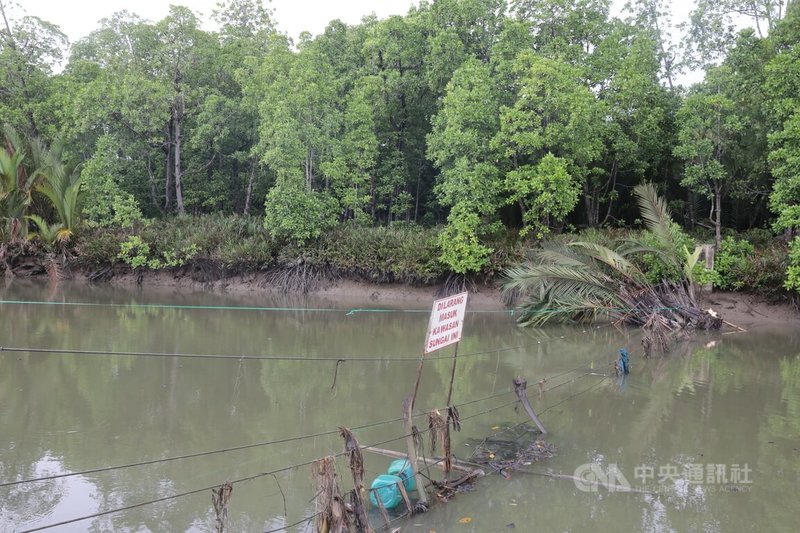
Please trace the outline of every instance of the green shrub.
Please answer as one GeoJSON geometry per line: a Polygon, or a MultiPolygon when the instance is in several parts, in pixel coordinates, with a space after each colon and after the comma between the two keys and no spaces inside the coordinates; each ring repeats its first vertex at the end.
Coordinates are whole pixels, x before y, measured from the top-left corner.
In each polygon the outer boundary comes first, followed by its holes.
{"type": "MultiPolygon", "coordinates": [[[[657,254],[649,253],[637,254],[636,259],[645,275],[647,280],[651,283],[657,283],[663,280],[677,280],[681,278],[683,274],[682,272],[660,258],[657,254]]],[[[677,250],[685,250],[694,251],[696,247],[696,243],[693,238],[688,235],[681,229],[676,227],[675,235],[677,235],[676,244],[677,250]]],[[[658,248],[659,244],[658,238],[651,233],[646,231],[641,234],[639,239],[642,243],[653,248],[658,248]]]]}
{"type": "Polygon", "coordinates": [[[788,290],[798,292],[800,292],[800,235],[794,238],[789,247],[788,262],[788,267],[786,270],[786,278],[783,286],[788,290]]]}
{"type": "Polygon", "coordinates": [[[401,223],[383,227],[363,227],[349,224],[338,228],[324,236],[317,244],[307,246],[302,252],[296,251],[287,255],[288,248],[283,248],[283,254],[288,261],[300,253],[311,262],[319,266],[327,266],[344,275],[380,282],[402,282],[418,284],[431,283],[444,274],[444,267],[438,260],[437,229],[426,229],[416,225],[401,223]]]}
{"type": "Polygon", "coordinates": [[[337,201],[327,193],[307,190],[303,184],[290,179],[282,179],[268,193],[265,205],[264,227],[273,238],[293,241],[301,244],[317,238],[337,225],[337,201]]]}
{"type": "Polygon", "coordinates": [[[714,269],[718,275],[714,286],[724,290],[740,290],[753,278],[755,265],[754,260],[756,256],[755,247],[749,242],[743,239],[739,240],[731,236],[723,238],[720,249],[715,256],[714,269]]]}
{"type": "Polygon", "coordinates": [[[108,230],[98,230],[82,234],[77,243],[78,262],[83,265],[90,266],[96,266],[104,264],[113,263],[117,261],[117,255],[120,251],[120,247],[125,237],[117,232],[108,230]]]}
{"type": "Polygon", "coordinates": [[[121,243],[118,255],[116,257],[134,269],[147,266],[148,262],[151,257],[151,250],[149,245],[143,241],[141,237],[137,235],[133,235],[121,243]]]}

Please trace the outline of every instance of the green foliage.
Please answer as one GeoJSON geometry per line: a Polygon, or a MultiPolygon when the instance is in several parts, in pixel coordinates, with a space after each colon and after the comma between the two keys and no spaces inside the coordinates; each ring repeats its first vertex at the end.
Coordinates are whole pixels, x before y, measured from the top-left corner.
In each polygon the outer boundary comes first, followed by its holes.
{"type": "MultiPolygon", "coordinates": [[[[671,37],[670,6],[663,0],[631,0],[621,17],[611,16],[608,0],[441,0],[420,3],[403,16],[368,18],[353,26],[335,20],[318,36],[305,35],[295,43],[277,31],[263,0],[225,0],[213,14],[220,31],[205,31],[197,13],[175,5],[163,19],[152,23],[126,11],[112,15],[69,49],[68,63],[57,69],[67,43],[56,25],[31,17],[6,17],[0,33],[0,116],[23,134],[20,142],[9,137],[0,151],[0,212],[5,240],[23,236],[29,227],[41,236],[58,224],[64,237],[88,226],[91,235],[140,236],[159,263],[176,263],[183,238],[198,246],[198,254],[233,268],[259,266],[293,250],[314,256],[328,237],[340,228],[390,226],[400,221],[449,226],[435,236],[444,266],[458,272],[491,272],[505,261],[505,249],[492,240],[502,224],[506,235],[542,237],[570,227],[626,227],[636,220],[627,193],[642,182],[656,182],[694,233],[709,215],[719,240],[727,231],[771,225],[788,231],[800,225],[800,54],[797,1],[778,11],[781,2],[699,1],[689,27],[688,60],[708,66],[705,81],[683,91],[674,83],[687,62],[671,37]],[[734,36],[726,22],[737,11],[759,24],[734,36]],[[231,227],[232,213],[254,214],[258,228],[241,231],[231,227]],[[175,219],[173,213],[223,217],[175,219]],[[30,215],[38,215],[48,226],[42,228],[30,215]]],[[[669,228],[643,245],[667,247],[637,254],[639,265],[651,279],[681,276],[684,239],[669,228]]],[[[100,257],[107,246],[79,240],[90,257],[100,257]]],[[[429,280],[442,261],[411,277],[429,280]]]]}
{"type": "Polygon", "coordinates": [[[120,244],[119,252],[116,258],[121,260],[134,269],[140,268],[148,265],[148,262],[151,258],[151,253],[150,246],[146,243],[137,235],[133,235],[120,244]]]}
{"type": "MultiPolygon", "coordinates": [[[[544,242],[542,248],[532,252],[530,260],[507,269],[503,291],[526,298],[519,320],[525,325],[540,325],[550,321],[591,321],[601,316],[612,317],[622,322],[648,327],[655,315],[682,315],[684,303],[676,307],[669,295],[674,294],[675,302],[685,302],[696,308],[693,284],[694,269],[699,257],[699,250],[692,253],[684,246],[678,251],[671,219],[664,200],[658,196],[654,184],[641,184],[634,191],[647,228],[645,237],[655,241],[651,247],[640,239],[622,243],[614,249],[590,242],[575,241],[564,244],[557,242],[544,242]],[[681,282],[674,284],[648,281],[648,276],[632,259],[641,254],[651,254],[655,260],[663,263],[666,270],[681,267],[674,280],[681,282]]],[[[646,347],[663,341],[653,340],[666,332],[662,331],[649,338],[646,347]]]]}
{"type": "Polygon", "coordinates": [[[375,227],[361,227],[348,224],[340,227],[324,236],[319,243],[305,249],[304,253],[318,266],[326,265],[341,275],[380,283],[389,282],[397,282],[426,285],[444,277],[445,267],[439,260],[438,229],[424,229],[419,226],[394,223],[389,226],[375,227]]]}
{"type": "Polygon", "coordinates": [[[316,238],[333,228],[337,222],[337,202],[326,193],[306,189],[298,179],[284,178],[275,185],[267,196],[265,211],[264,226],[273,238],[289,240],[301,244],[316,238]]]}
{"type": "MultiPolygon", "coordinates": [[[[663,242],[658,235],[650,231],[643,231],[636,240],[646,249],[658,250],[658,252],[645,252],[637,256],[635,260],[639,263],[649,283],[655,284],[663,280],[676,281],[685,276],[680,264],[673,261],[664,261],[662,252],[671,249],[663,247],[663,242]]],[[[675,238],[675,250],[695,250],[696,242],[676,224],[672,222],[675,238]]]]}
{"type": "Polygon", "coordinates": [[[715,283],[716,287],[725,290],[740,290],[746,286],[747,282],[753,278],[755,263],[756,250],[751,243],[743,239],[739,240],[729,235],[723,239],[721,249],[715,253],[714,269],[718,274],[718,279],[715,283]]]}
{"type": "Polygon", "coordinates": [[[141,221],[143,217],[137,201],[133,195],[123,190],[117,180],[116,176],[121,175],[124,162],[120,160],[114,148],[117,142],[112,136],[103,136],[98,141],[96,151],[92,157],[84,166],[81,172],[81,178],[85,195],[85,207],[83,212],[87,220],[88,225],[94,227],[106,227],[129,228],[141,221]]]}
{"type": "Polygon", "coordinates": [[[441,261],[458,274],[465,274],[469,272],[479,272],[487,263],[493,249],[481,243],[478,236],[481,231],[482,223],[477,213],[471,211],[462,204],[458,204],[451,210],[446,228],[439,235],[438,244],[441,250],[441,261]]]}
{"type": "Polygon", "coordinates": [[[790,245],[789,252],[789,262],[788,267],[786,270],[786,278],[783,286],[788,290],[798,292],[800,292],[800,236],[794,238],[790,245]]]}
{"type": "Polygon", "coordinates": [[[679,122],[679,143],[674,149],[674,154],[685,161],[685,171],[681,184],[711,200],[712,210],[709,219],[715,225],[717,247],[721,246],[722,201],[735,185],[736,175],[730,166],[726,164],[729,159],[728,154],[735,149],[735,140],[744,127],[743,117],[739,113],[736,104],[730,96],[728,84],[733,81],[729,67],[720,67],[710,72],[707,80],[685,99],[677,117],[679,122]]]}
{"type": "Polygon", "coordinates": [[[66,245],[75,232],[80,222],[83,199],[80,176],[76,165],[68,163],[62,142],[57,141],[48,146],[39,138],[21,139],[13,128],[7,126],[4,137],[4,145],[0,152],[0,213],[8,222],[8,233],[13,238],[19,235],[24,236],[28,233],[26,219],[34,223],[38,229],[37,234],[40,240],[66,245]],[[59,221],[55,225],[47,224],[43,215],[55,214],[59,221]],[[49,205],[43,205],[34,198],[33,192],[37,192],[46,199],[49,205]],[[33,219],[27,216],[33,205],[40,211],[33,219]],[[50,235],[54,230],[57,235],[50,240],[50,235]]]}
{"type": "Polygon", "coordinates": [[[36,186],[35,190],[43,195],[48,199],[60,222],[61,226],[59,241],[67,243],[77,229],[82,212],[84,196],[81,189],[82,185],[80,174],[76,166],[71,166],[63,161],[63,146],[59,143],[50,147],[45,153],[42,165],[38,170],[44,177],[36,186]]]}
{"type": "Polygon", "coordinates": [[[41,242],[45,249],[52,250],[54,246],[62,241],[64,235],[62,231],[63,227],[61,223],[49,224],[38,215],[30,215],[25,217],[35,224],[35,231],[28,231],[27,238],[31,240],[36,239],[41,242]]]}
{"type": "Polygon", "coordinates": [[[174,249],[165,249],[156,254],[151,252],[151,247],[139,235],[132,235],[121,243],[117,259],[122,261],[133,269],[146,267],[152,270],[167,268],[180,267],[196,256],[198,249],[196,244],[190,243],[174,249]]]}
{"type": "Polygon", "coordinates": [[[506,187],[511,193],[508,203],[518,203],[523,206],[523,227],[519,234],[524,236],[530,231],[534,231],[536,238],[541,239],[550,231],[549,224],[551,220],[561,220],[572,211],[578,201],[579,187],[568,172],[566,160],[554,156],[548,152],[534,167],[527,165],[506,173],[506,187]]]}
{"type": "Polygon", "coordinates": [[[106,264],[112,264],[118,261],[117,256],[120,252],[122,243],[127,237],[124,235],[104,229],[91,230],[82,233],[76,239],[77,246],[76,247],[79,252],[77,259],[79,265],[90,267],[95,267],[106,264]]]}

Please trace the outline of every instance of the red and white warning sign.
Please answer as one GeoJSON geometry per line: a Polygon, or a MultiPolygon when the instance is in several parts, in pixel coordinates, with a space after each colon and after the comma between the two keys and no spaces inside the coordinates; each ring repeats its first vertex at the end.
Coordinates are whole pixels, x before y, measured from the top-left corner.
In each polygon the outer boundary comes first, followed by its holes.
{"type": "Polygon", "coordinates": [[[466,308],[468,293],[466,292],[435,301],[431,313],[423,353],[427,354],[460,341],[466,308]]]}

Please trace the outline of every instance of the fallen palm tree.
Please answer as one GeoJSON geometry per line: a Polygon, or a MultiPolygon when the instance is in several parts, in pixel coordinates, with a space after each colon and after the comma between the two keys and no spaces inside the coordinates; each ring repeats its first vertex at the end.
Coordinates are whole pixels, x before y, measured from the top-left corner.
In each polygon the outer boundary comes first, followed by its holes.
{"type": "Polygon", "coordinates": [[[665,351],[675,334],[700,329],[706,330],[719,329],[723,322],[721,318],[701,309],[695,295],[694,271],[700,255],[699,249],[692,253],[684,246],[679,246],[679,228],[672,220],[664,202],[658,195],[654,184],[641,184],[634,189],[647,229],[652,235],[655,244],[629,239],[612,248],[591,242],[547,243],[533,252],[529,261],[507,270],[504,291],[522,299],[519,320],[523,325],[540,325],[554,321],[590,322],[597,320],[609,320],[618,324],[642,327],[646,333],[642,342],[646,353],[665,351]],[[651,283],[634,259],[638,254],[649,254],[665,264],[668,270],[676,273],[675,279],[664,279],[657,283],[651,283]]]}

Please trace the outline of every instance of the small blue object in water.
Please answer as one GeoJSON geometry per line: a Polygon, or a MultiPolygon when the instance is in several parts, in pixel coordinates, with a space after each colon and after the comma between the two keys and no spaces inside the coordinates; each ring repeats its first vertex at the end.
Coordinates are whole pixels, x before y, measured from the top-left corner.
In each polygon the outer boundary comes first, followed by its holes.
{"type": "Polygon", "coordinates": [[[622,373],[626,375],[630,373],[629,362],[629,353],[624,347],[618,350],[620,355],[618,362],[618,367],[622,372],[622,373]]]}
{"type": "Polygon", "coordinates": [[[388,469],[387,473],[391,475],[396,475],[403,479],[404,488],[408,491],[413,491],[415,488],[415,481],[413,473],[413,469],[408,459],[399,459],[392,462],[388,469]]]}
{"type": "Polygon", "coordinates": [[[402,500],[402,496],[398,486],[398,484],[403,482],[402,478],[396,475],[382,474],[377,477],[372,483],[370,493],[370,501],[374,506],[378,506],[378,497],[386,509],[392,509],[398,505],[402,500]]]}

